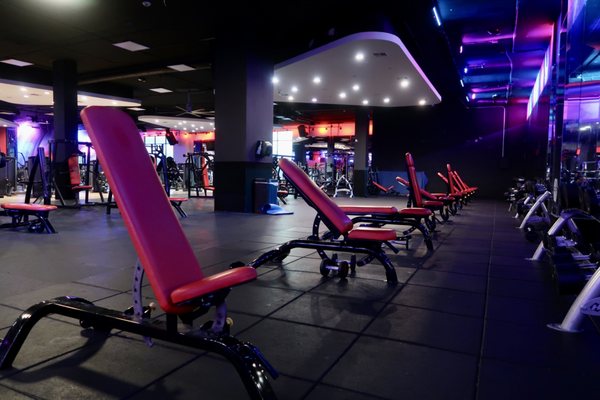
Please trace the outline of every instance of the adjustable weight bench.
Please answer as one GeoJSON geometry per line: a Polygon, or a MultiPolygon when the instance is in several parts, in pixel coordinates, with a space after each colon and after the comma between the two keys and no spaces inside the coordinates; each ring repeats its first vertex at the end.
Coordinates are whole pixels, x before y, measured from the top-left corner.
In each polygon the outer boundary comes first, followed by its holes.
{"type": "Polygon", "coordinates": [[[11,216],[12,222],[0,225],[0,228],[16,228],[22,226],[26,226],[30,232],[39,232],[56,233],[56,231],[48,219],[50,211],[56,210],[58,206],[50,205],[33,204],[21,203],[5,203],[0,205],[0,206],[4,211],[0,215],[11,216]],[[30,219],[30,217],[34,217],[36,219],[30,219]]]}
{"type": "MultiPolygon", "coordinates": [[[[416,174],[416,170],[413,158],[410,152],[405,153],[405,159],[408,173],[409,191],[409,202],[411,206],[425,208],[432,211],[432,212],[439,211],[443,221],[447,221],[449,218],[449,211],[448,207],[444,201],[438,200],[424,200],[421,191],[416,174]]],[[[435,217],[430,220],[430,225],[428,226],[431,230],[435,230],[436,221],[435,217]]]]}
{"type": "Polygon", "coordinates": [[[328,276],[331,270],[337,271],[339,277],[345,278],[352,267],[366,265],[375,258],[383,265],[388,283],[392,284],[397,283],[397,275],[393,265],[381,246],[386,244],[393,249],[389,242],[397,238],[396,232],[391,229],[360,227],[355,228],[353,222],[340,207],[331,200],[309,177],[306,173],[290,160],[281,157],[279,166],[289,182],[305,200],[307,204],[316,210],[319,223],[322,221],[329,231],[322,236],[317,232],[305,239],[293,240],[283,244],[278,249],[267,252],[250,263],[254,268],[269,262],[280,262],[287,257],[293,248],[305,248],[317,250],[322,259],[320,270],[322,275],[328,276]],[[329,257],[325,251],[336,251],[354,254],[365,254],[363,258],[357,261],[355,255],[350,262],[338,261],[336,256],[329,257]]]}
{"type": "MultiPolygon", "coordinates": [[[[407,248],[411,232],[415,230],[419,230],[423,237],[428,250],[433,250],[433,245],[430,233],[426,226],[427,222],[423,225],[422,220],[426,221],[431,217],[433,213],[425,208],[411,207],[404,208],[399,210],[395,207],[391,206],[368,206],[346,205],[339,205],[341,210],[352,218],[352,223],[368,223],[368,227],[374,227],[379,228],[386,225],[399,225],[410,226],[410,228],[403,232],[403,236],[395,239],[397,240],[404,241],[407,248]]],[[[317,215],[313,224],[313,236],[319,236],[320,214],[317,215]]]]}
{"type": "Polygon", "coordinates": [[[133,295],[133,312],[122,312],[99,307],[81,298],[61,297],[39,303],[31,307],[18,318],[0,344],[0,368],[9,368],[17,355],[29,332],[39,319],[49,314],[57,314],[79,319],[81,326],[106,332],[115,329],[142,335],[149,345],[154,338],[219,354],[233,364],[252,399],[275,399],[266,372],[276,377],[277,373],[269,365],[256,347],[229,335],[225,299],[232,287],[254,280],[257,275],[255,268],[243,266],[208,276],[204,275],[156,173],[133,120],[121,110],[105,107],[88,107],[82,111],[81,116],[115,196],[139,260],[134,272],[133,295]],[[149,308],[142,306],[142,283],[144,271],[161,308],[166,312],[166,321],[149,320],[149,308]],[[209,311],[213,306],[217,309],[213,319],[194,331],[191,327],[195,319],[209,311]],[[178,331],[178,318],[191,329],[187,333],[178,331]]]}
{"type": "MultiPolygon", "coordinates": [[[[423,199],[430,201],[442,201],[452,215],[455,215],[457,211],[456,202],[455,198],[444,193],[432,193],[420,187],[419,188],[420,192],[423,199]]],[[[410,182],[402,177],[398,176],[396,178],[397,182],[410,189],[410,182]]]]}

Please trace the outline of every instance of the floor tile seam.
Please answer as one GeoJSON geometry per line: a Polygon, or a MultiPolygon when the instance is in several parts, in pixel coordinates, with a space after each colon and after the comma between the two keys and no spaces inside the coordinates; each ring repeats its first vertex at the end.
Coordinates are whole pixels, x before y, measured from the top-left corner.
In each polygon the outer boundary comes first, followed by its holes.
{"type": "Polygon", "coordinates": [[[398,296],[406,285],[414,276],[416,271],[415,270],[407,279],[405,283],[401,284],[397,291],[397,293],[389,297],[384,303],[384,304],[365,325],[362,330],[355,334],[353,339],[340,354],[318,378],[312,387],[308,390],[303,398],[304,398],[314,391],[317,386],[322,383],[323,379],[331,372],[340,361],[354,346],[363,336],[370,336],[365,334],[366,331],[391,303],[394,297],[398,296]]]}
{"type": "Polygon", "coordinates": [[[483,364],[483,359],[485,352],[485,342],[488,325],[488,318],[489,294],[491,278],[490,274],[492,266],[492,257],[491,250],[493,246],[496,227],[497,211],[497,205],[495,202],[494,204],[492,216],[492,232],[490,240],[490,254],[488,262],[488,270],[485,287],[483,307],[483,315],[482,328],[480,338],[480,348],[477,357],[477,361],[474,379],[474,383],[473,400],[478,400],[480,393],[481,376],[483,364]]]}
{"type": "MultiPolygon", "coordinates": [[[[367,392],[365,392],[345,387],[328,383],[320,383],[320,385],[331,388],[344,390],[344,391],[353,393],[366,396],[374,399],[381,400],[396,400],[393,398],[384,397],[367,392]]],[[[300,398],[304,399],[312,392],[312,388],[310,391],[305,394],[306,395],[300,398]]]]}
{"type": "Polygon", "coordinates": [[[432,350],[441,351],[449,353],[472,357],[472,358],[477,359],[478,356],[476,352],[469,352],[451,349],[444,347],[428,344],[411,340],[406,339],[402,339],[386,336],[368,333],[364,333],[359,336],[374,339],[381,339],[386,340],[397,343],[406,344],[432,350]]]}
{"type": "Polygon", "coordinates": [[[126,396],[121,398],[123,400],[129,399],[141,393],[153,385],[168,377],[170,375],[184,368],[207,354],[207,352],[200,354],[193,357],[189,360],[173,368],[169,371],[162,374],[158,377],[149,382],[133,392],[126,396]]]}
{"type": "Polygon", "coordinates": [[[482,320],[482,317],[478,317],[471,315],[467,314],[463,314],[455,312],[441,311],[439,309],[429,308],[431,307],[418,306],[400,303],[393,302],[390,304],[394,305],[398,305],[404,307],[418,310],[431,311],[436,312],[442,314],[446,314],[454,316],[463,317],[470,319],[482,320]]]}
{"type": "Polygon", "coordinates": [[[456,275],[466,276],[477,277],[482,277],[486,275],[463,272],[458,272],[446,270],[428,269],[430,268],[424,267],[417,268],[422,271],[439,272],[446,273],[456,275]]]}
{"type": "Polygon", "coordinates": [[[5,385],[0,382],[0,386],[4,388],[20,394],[32,399],[37,400],[46,400],[46,399],[30,393],[8,386],[5,385]]]}

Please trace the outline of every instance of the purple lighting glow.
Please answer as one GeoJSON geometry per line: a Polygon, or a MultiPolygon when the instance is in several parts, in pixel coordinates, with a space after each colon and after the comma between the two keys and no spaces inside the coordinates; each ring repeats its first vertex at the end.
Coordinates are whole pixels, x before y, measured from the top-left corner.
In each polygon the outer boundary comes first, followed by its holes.
{"type": "Polygon", "coordinates": [[[502,40],[513,39],[513,33],[507,34],[492,36],[488,35],[464,34],[462,41],[463,45],[473,44],[492,43],[502,40]]]}

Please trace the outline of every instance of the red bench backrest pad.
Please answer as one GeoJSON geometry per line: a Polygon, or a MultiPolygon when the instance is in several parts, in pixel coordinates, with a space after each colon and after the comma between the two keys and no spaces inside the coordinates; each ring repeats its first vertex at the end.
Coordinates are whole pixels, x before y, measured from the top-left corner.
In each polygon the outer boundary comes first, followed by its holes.
{"type": "Polygon", "coordinates": [[[282,157],[279,161],[279,166],[288,179],[295,185],[302,194],[308,198],[310,202],[314,203],[316,210],[321,213],[324,218],[324,223],[330,228],[328,221],[332,224],[339,233],[344,234],[350,231],[353,226],[351,219],[310,179],[306,173],[299,168],[295,163],[282,157]]]}
{"type": "Polygon", "coordinates": [[[138,256],[161,307],[167,312],[182,311],[170,301],[171,292],[176,288],[203,277],[200,266],[173,210],[134,122],[127,114],[115,108],[103,107],[87,107],[81,113],[82,119],[116,200],[138,256]]]}

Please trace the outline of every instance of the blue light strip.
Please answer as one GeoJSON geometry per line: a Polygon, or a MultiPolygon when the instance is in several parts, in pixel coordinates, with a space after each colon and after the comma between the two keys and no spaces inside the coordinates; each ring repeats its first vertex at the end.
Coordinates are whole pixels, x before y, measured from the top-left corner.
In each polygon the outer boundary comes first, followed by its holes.
{"type": "Polygon", "coordinates": [[[439,16],[435,7],[433,7],[433,13],[438,26],[441,26],[441,20],[439,16]]]}

